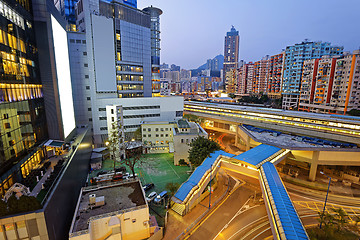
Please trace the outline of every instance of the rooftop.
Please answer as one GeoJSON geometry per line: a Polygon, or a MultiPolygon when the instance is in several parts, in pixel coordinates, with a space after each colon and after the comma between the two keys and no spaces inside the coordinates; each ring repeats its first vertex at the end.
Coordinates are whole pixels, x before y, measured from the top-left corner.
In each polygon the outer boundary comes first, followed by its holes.
{"type": "Polygon", "coordinates": [[[190,126],[187,120],[186,120],[181,119],[177,121],[177,124],[179,128],[190,128],[190,126]]]}
{"type": "Polygon", "coordinates": [[[145,200],[140,182],[137,180],[129,180],[131,181],[123,182],[113,183],[105,185],[99,185],[88,187],[83,188],[81,193],[82,195],[77,207],[77,210],[75,220],[73,224],[72,232],[76,232],[88,229],[88,226],[90,218],[104,214],[115,213],[119,211],[130,211],[137,207],[142,206],[146,206],[145,200]],[[96,197],[104,196],[105,200],[105,205],[91,209],[89,206],[89,194],[96,194],[96,197]]]}
{"type": "Polygon", "coordinates": [[[232,158],[242,161],[246,162],[254,166],[256,166],[266,159],[270,157],[276,153],[281,150],[280,148],[263,144],[260,145],[249,150],[241,154],[234,157],[232,158]]]}
{"type": "Polygon", "coordinates": [[[346,148],[351,151],[360,151],[360,149],[356,147],[356,144],[339,142],[335,141],[318,138],[296,135],[287,134],[282,132],[265,129],[256,127],[249,125],[242,125],[245,132],[257,141],[265,144],[274,145],[279,147],[288,149],[293,150],[307,150],[305,149],[314,150],[323,150],[331,151],[342,150],[346,148]]]}

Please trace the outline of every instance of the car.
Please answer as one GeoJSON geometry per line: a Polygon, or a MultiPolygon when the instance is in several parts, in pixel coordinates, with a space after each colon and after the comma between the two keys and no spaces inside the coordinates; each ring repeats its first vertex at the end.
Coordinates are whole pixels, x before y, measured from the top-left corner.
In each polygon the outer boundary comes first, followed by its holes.
{"type": "Polygon", "coordinates": [[[146,191],[154,187],[154,184],[152,183],[147,183],[149,184],[145,184],[143,187],[144,191],[146,191]]]}
{"type": "Polygon", "coordinates": [[[146,199],[148,203],[152,201],[157,195],[157,193],[155,192],[151,192],[148,196],[147,198],[146,196],[146,199]]]}
{"type": "Polygon", "coordinates": [[[154,203],[158,204],[162,203],[160,202],[167,197],[167,191],[164,191],[162,192],[156,196],[155,200],[154,198],[154,203]]]}

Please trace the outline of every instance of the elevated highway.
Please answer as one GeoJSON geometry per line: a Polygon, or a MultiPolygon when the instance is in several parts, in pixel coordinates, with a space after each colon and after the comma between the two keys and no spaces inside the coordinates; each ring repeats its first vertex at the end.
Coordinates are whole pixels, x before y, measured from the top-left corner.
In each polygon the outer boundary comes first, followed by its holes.
{"type": "Polygon", "coordinates": [[[200,102],[186,101],[184,104],[184,112],[202,117],[206,119],[218,120],[220,123],[229,124],[224,127],[225,132],[233,132],[232,125],[246,124],[258,127],[271,129],[273,130],[322,138],[338,141],[353,143],[360,145],[360,118],[356,117],[328,114],[320,114],[294,111],[290,111],[275,109],[248,107],[237,105],[220,104],[200,102]]]}
{"type": "Polygon", "coordinates": [[[356,117],[326,114],[318,114],[312,113],[263,108],[248,107],[237,105],[208,103],[188,101],[184,103],[184,109],[185,113],[195,115],[204,118],[203,127],[207,129],[235,135],[235,146],[245,151],[257,146],[261,143],[274,146],[285,149],[291,150],[291,155],[289,159],[304,163],[308,166],[309,175],[309,179],[314,181],[316,176],[318,165],[360,166],[360,118],[356,117]]]}

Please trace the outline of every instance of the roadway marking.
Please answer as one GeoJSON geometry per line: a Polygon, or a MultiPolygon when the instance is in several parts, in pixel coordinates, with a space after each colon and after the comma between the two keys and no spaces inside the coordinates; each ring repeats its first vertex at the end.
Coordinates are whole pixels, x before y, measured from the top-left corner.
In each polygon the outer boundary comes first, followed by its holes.
{"type": "Polygon", "coordinates": [[[217,238],[220,233],[226,228],[227,228],[230,223],[239,215],[244,212],[251,209],[252,208],[258,206],[258,205],[252,207],[247,209],[244,211],[241,210],[247,205],[247,204],[250,200],[252,198],[250,198],[243,204],[245,205],[241,206],[237,213],[229,220],[231,221],[228,221],[228,223],[224,225],[224,226],[213,239],[213,240],[217,238]]]}
{"type": "Polygon", "coordinates": [[[229,193],[223,201],[213,209],[212,210],[209,214],[209,215],[206,216],[205,219],[201,220],[201,221],[193,230],[189,231],[189,235],[184,238],[185,240],[189,238],[205,221],[227,200],[231,195],[234,192],[243,185],[246,183],[244,182],[242,183],[238,186],[231,192],[229,192],[229,193]]]}
{"type": "MultiPolygon", "coordinates": [[[[270,227],[266,228],[266,229],[262,231],[254,237],[253,238],[253,239],[257,239],[257,237],[269,230],[271,230],[271,227],[270,227]]],[[[271,237],[272,237],[272,236],[271,235],[271,237]]]]}
{"type": "MultiPolygon", "coordinates": [[[[270,224],[270,222],[268,221],[265,222],[259,225],[254,228],[253,228],[242,237],[241,240],[244,239],[253,233],[257,230],[267,225],[268,224],[270,224]]],[[[237,231],[236,233],[232,235],[229,239],[230,239],[238,233],[237,231]]],[[[254,237],[253,239],[255,239],[254,237]]]]}
{"type": "Polygon", "coordinates": [[[229,239],[233,237],[235,235],[247,228],[253,224],[265,218],[268,218],[268,216],[263,216],[265,217],[262,217],[258,219],[251,223],[250,223],[243,227],[230,237],[229,239]]]}

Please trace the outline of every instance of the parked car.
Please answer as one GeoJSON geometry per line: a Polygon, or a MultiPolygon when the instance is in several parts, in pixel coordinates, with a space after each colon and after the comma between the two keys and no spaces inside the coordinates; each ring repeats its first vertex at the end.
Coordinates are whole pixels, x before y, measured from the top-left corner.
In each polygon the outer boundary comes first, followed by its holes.
{"type": "Polygon", "coordinates": [[[146,199],[148,203],[152,201],[157,195],[157,193],[155,192],[151,192],[148,196],[147,198],[146,196],[146,199]]]}
{"type": "Polygon", "coordinates": [[[146,191],[154,187],[154,184],[152,183],[147,183],[149,184],[145,184],[143,187],[144,191],[146,191]]]}
{"type": "Polygon", "coordinates": [[[154,200],[154,203],[158,204],[162,202],[161,201],[167,197],[167,191],[165,191],[161,192],[159,195],[158,194],[154,200]]]}

